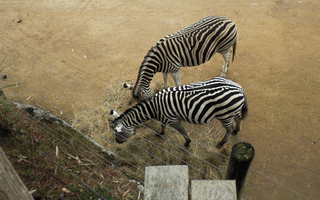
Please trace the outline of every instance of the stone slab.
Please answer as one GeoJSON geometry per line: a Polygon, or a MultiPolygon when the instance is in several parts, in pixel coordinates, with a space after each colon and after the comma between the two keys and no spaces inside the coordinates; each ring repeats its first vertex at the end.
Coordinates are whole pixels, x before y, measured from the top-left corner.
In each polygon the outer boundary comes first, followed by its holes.
{"type": "Polygon", "coordinates": [[[174,165],[170,166],[150,166],[146,167],[145,172],[145,181],[144,196],[144,200],[188,200],[188,185],[189,181],[188,166],[184,165],[174,165]]]}
{"type": "Polygon", "coordinates": [[[191,200],[235,200],[237,199],[236,190],[236,184],[235,180],[192,180],[191,183],[191,200]]]}

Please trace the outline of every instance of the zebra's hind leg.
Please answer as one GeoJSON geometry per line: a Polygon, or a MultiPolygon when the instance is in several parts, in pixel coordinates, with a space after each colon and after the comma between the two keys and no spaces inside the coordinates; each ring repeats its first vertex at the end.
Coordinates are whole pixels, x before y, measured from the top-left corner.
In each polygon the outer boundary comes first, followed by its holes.
{"type": "Polygon", "coordinates": [[[185,147],[189,147],[189,145],[191,141],[187,134],[187,133],[184,127],[181,122],[181,121],[176,122],[178,123],[172,124],[170,125],[177,130],[185,139],[185,143],[184,145],[185,147]]]}
{"type": "Polygon", "coordinates": [[[235,116],[234,120],[235,119],[236,124],[235,128],[232,132],[231,134],[233,135],[237,135],[238,131],[240,131],[241,127],[242,119],[240,113],[239,113],[235,116]]]}
{"type": "Polygon", "coordinates": [[[221,73],[222,71],[221,76],[221,77],[225,78],[225,73],[226,75],[229,65],[229,63],[232,49],[231,51],[231,46],[226,53],[221,53],[222,57],[223,55],[224,61],[224,65],[222,66],[221,73]]]}
{"type": "Polygon", "coordinates": [[[177,72],[171,73],[170,73],[176,85],[176,86],[180,86],[181,85],[180,78],[180,71],[178,70],[177,72]]]}
{"type": "Polygon", "coordinates": [[[235,126],[232,120],[231,118],[231,123],[227,123],[230,125],[226,126],[223,124],[224,128],[225,126],[226,132],[224,138],[217,144],[217,148],[220,149],[224,144],[228,142],[228,137],[229,139],[230,134],[233,130],[235,126]]]}

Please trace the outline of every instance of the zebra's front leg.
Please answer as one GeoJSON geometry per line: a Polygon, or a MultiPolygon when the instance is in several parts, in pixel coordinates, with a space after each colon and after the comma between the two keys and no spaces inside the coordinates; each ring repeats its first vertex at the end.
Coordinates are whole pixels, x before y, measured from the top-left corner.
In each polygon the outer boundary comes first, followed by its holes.
{"type": "Polygon", "coordinates": [[[226,74],[228,70],[229,64],[231,53],[231,52],[232,51],[230,47],[227,52],[228,53],[221,53],[222,57],[223,55],[224,61],[224,65],[222,67],[221,72],[222,70],[221,77],[225,78],[225,74],[226,74]]]}
{"type": "Polygon", "coordinates": [[[161,73],[163,74],[164,84],[164,88],[167,88],[168,86],[168,73],[161,73]]]}
{"type": "Polygon", "coordinates": [[[158,134],[157,132],[156,135],[158,137],[160,137],[165,134],[165,125],[163,124],[161,124],[161,130],[158,134]]]}
{"type": "Polygon", "coordinates": [[[185,142],[184,146],[187,147],[189,147],[189,145],[191,141],[187,134],[186,130],[185,129],[180,120],[178,121],[177,122],[173,124],[169,124],[174,128],[185,138],[185,142]]]}
{"type": "Polygon", "coordinates": [[[176,86],[180,86],[181,85],[180,78],[180,71],[179,70],[176,72],[170,73],[176,85],[176,86]]]}

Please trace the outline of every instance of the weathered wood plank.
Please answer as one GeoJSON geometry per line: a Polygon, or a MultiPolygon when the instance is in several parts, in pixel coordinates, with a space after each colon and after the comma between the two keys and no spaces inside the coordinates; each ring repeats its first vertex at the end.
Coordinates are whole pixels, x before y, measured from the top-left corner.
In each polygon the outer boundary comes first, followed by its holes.
{"type": "Polygon", "coordinates": [[[19,199],[28,200],[33,200],[33,198],[29,193],[26,187],[14,169],[1,147],[0,148],[0,199],[9,200],[15,200],[19,199]]]}

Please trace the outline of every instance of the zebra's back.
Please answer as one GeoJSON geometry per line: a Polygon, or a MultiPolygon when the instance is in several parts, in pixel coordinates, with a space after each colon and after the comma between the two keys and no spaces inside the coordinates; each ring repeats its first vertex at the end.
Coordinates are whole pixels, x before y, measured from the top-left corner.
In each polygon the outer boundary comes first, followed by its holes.
{"type": "Polygon", "coordinates": [[[179,67],[196,66],[202,64],[209,60],[216,53],[226,53],[236,43],[237,39],[237,30],[235,24],[230,20],[226,17],[220,16],[211,16],[204,18],[198,22],[193,24],[186,28],[182,29],[182,30],[170,35],[168,35],[159,40],[153,49],[156,51],[158,50],[162,52],[161,54],[166,55],[166,57],[172,64],[179,63],[179,67]]]}
{"type": "Polygon", "coordinates": [[[234,116],[239,113],[246,100],[246,97],[244,91],[240,85],[230,80],[223,78],[217,77],[207,81],[201,82],[175,87],[165,89],[155,94],[155,98],[159,98],[159,100],[163,106],[161,108],[164,115],[169,118],[176,118],[177,116],[182,119],[191,123],[198,124],[204,124],[209,122],[216,118],[220,120],[225,120],[234,116]]]}
{"type": "Polygon", "coordinates": [[[187,34],[191,34],[196,30],[202,29],[204,27],[210,25],[214,22],[223,21],[229,20],[230,21],[227,17],[223,16],[208,16],[193,24],[177,32],[166,36],[160,39],[156,45],[154,46],[156,46],[162,42],[168,39],[181,36],[187,34]]]}
{"type": "Polygon", "coordinates": [[[160,91],[156,94],[154,95],[158,95],[159,93],[163,93],[173,91],[182,91],[184,92],[202,90],[209,90],[221,87],[233,87],[237,88],[243,92],[244,94],[244,92],[241,86],[237,83],[228,79],[220,77],[216,77],[207,81],[204,81],[193,83],[188,84],[176,87],[172,87],[166,88],[160,91]]]}

